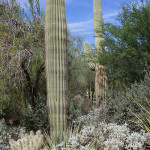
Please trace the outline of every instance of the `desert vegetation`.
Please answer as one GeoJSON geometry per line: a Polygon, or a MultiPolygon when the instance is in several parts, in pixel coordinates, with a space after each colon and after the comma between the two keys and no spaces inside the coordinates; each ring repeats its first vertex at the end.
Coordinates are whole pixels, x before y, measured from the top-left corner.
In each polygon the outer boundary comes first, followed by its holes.
{"type": "Polygon", "coordinates": [[[101,5],[101,0],[93,0],[94,27],[95,37],[95,46],[93,50],[89,43],[84,41],[82,36],[72,34],[69,30],[66,23],[65,0],[47,0],[46,5],[46,11],[41,8],[39,0],[29,0],[23,9],[17,0],[1,0],[0,3],[0,97],[0,149],[3,150],[97,150],[146,150],[150,149],[150,66],[150,0],[131,3],[123,3],[117,18],[118,24],[107,23],[103,23],[101,5]]]}

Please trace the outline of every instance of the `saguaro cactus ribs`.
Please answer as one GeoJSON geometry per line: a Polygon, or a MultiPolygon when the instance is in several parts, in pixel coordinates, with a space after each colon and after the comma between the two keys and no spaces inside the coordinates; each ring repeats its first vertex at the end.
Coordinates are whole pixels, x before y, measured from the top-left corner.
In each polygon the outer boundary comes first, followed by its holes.
{"type": "Polygon", "coordinates": [[[46,7],[45,28],[45,38],[46,60],[46,65],[47,87],[47,102],[49,113],[50,133],[56,137],[53,138],[62,140],[63,136],[63,131],[65,130],[66,126],[66,102],[67,104],[66,97],[66,63],[67,35],[66,15],[65,10],[65,0],[47,0],[46,3],[46,7]]]}

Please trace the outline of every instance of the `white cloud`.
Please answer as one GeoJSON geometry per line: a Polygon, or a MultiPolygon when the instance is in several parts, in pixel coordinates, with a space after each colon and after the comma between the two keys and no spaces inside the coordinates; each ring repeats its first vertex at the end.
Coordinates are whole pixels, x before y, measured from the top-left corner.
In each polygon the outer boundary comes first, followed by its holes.
{"type": "Polygon", "coordinates": [[[118,11],[114,12],[106,14],[103,15],[103,19],[108,19],[106,18],[114,17],[118,15],[118,11]]]}
{"type": "Polygon", "coordinates": [[[70,4],[73,0],[65,0],[66,4],[70,4]]]}
{"type": "MultiPolygon", "coordinates": [[[[93,18],[90,19],[85,21],[70,23],[69,22],[68,26],[71,31],[72,32],[76,33],[77,32],[81,32],[85,34],[92,34],[93,32],[93,18]]],[[[116,12],[108,13],[103,15],[104,22],[105,21],[110,22],[114,22],[114,19],[111,17],[116,17],[118,14],[117,10],[116,12]]]]}
{"type": "Polygon", "coordinates": [[[92,23],[93,23],[93,19],[89,19],[91,20],[81,22],[71,23],[68,25],[71,27],[85,27],[83,26],[88,25],[92,23]]]}
{"type": "Polygon", "coordinates": [[[116,11],[114,12],[108,13],[104,13],[103,17],[104,23],[109,22],[110,23],[114,23],[115,22],[115,18],[116,18],[119,12],[120,11],[116,11]]]}
{"type": "Polygon", "coordinates": [[[87,33],[85,34],[89,33],[87,34],[92,33],[93,27],[93,19],[92,19],[85,21],[81,22],[69,23],[68,26],[72,33],[73,32],[78,32],[87,33]]]}

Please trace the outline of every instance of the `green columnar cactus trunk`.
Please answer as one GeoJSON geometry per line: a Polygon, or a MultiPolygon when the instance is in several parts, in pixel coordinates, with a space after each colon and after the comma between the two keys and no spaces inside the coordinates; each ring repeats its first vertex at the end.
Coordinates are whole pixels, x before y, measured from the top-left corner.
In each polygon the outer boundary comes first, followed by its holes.
{"type": "Polygon", "coordinates": [[[66,92],[67,88],[66,79],[66,67],[67,61],[66,57],[67,43],[67,27],[66,23],[65,4],[65,0],[47,0],[46,2],[46,6],[45,27],[45,38],[46,60],[46,67],[47,89],[47,102],[49,114],[50,134],[53,135],[53,139],[61,141],[63,137],[63,131],[65,130],[66,126],[66,111],[67,101],[66,92]]]}
{"type": "Polygon", "coordinates": [[[101,42],[102,43],[104,39],[103,40],[102,29],[102,13],[101,4],[101,0],[93,0],[93,12],[94,22],[93,20],[94,24],[95,39],[95,46],[96,50],[95,54],[98,55],[98,53],[102,52],[103,51],[103,47],[101,46],[101,42]],[[101,36],[100,38],[99,33],[96,32],[98,31],[101,31],[101,36]]]}
{"type": "Polygon", "coordinates": [[[84,42],[84,54],[88,65],[91,70],[94,70],[95,69],[94,58],[92,51],[92,49],[89,43],[88,42],[84,42]]]}
{"type": "MultiPolygon", "coordinates": [[[[101,0],[93,0],[93,9],[94,23],[95,39],[95,56],[97,57],[99,53],[101,53],[103,52],[103,48],[102,43],[104,39],[103,40],[102,25],[102,13],[101,4],[101,0]],[[97,32],[98,29],[101,33],[99,37],[99,34],[97,32]]],[[[107,79],[105,68],[105,67],[99,64],[96,64],[95,67],[96,74],[95,79],[95,89],[96,103],[98,107],[104,108],[105,106],[104,107],[104,102],[106,95],[107,79]]]]}

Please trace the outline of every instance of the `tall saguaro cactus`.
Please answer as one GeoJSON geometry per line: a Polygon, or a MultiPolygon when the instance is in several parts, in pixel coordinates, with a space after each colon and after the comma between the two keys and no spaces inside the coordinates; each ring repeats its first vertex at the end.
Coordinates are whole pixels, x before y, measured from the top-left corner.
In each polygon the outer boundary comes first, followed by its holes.
{"type": "Polygon", "coordinates": [[[66,81],[66,72],[67,74],[66,67],[66,61],[67,37],[66,12],[65,14],[65,0],[47,0],[46,2],[46,6],[45,27],[45,38],[46,60],[46,66],[47,88],[47,102],[49,114],[50,132],[54,137],[53,138],[57,139],[62,140],[63,136],[63,131],[65,130],[66,126],[66,108],[67,104],[66,89],[67,88],[66,81]]]}
{"type": "MultiPolygon", "coordinates": [[[[101,0],[93,0],[93,10],[94,24],[95,40],[95,56],[97,57],[99,53],[101,53],[103,52],[103,48],[102,43],[104,39],[103,40],[102,23],[102,13],[101,4],[101,0]],[[97,33],[98,29],[101,33],[100,35],[97,33]]],[[[104,105],[104,101],[106,96],[106,87],[107,77],[105,71],[105,67],[99,64],[96,64],[95,69],[96,73],[95,80],[95,89],[96,103],[98,107],[102,107],[103,109],[104,105]]]]}
{"type": "Polygon", "coordinates": [[[103,51],[103,48],[101,44],[102,43],[104,39],[103,40],[102,27],[103,29],[102,24],[102,13],[101,4],[101,0],[93,0],[93,12],[94,22],[93,20],[94,24],[95,40],[95,46],[96,50],[95,54],[97,55],[99,53],[103,51]],[[100,36],[99,33],[96,32],[99,31],[101,32],[100,36]]]}
{"type": "Polygon", "coordinates": [[[97,63],[95,64],[92,62],[98,62],[97,58],[100,53],[103,53],[103,48],[102,43],[104,39],[103,40],[102,23],[102,15],[101,4],[101,0],[93,0],[93,10],[94,22],[95,40],[95,56],[91,57],[92,51],[89,43],[87,42],[84,43],[84,49],[85,57],[87,54],[87,59],[86,59],[90,68],[93,70],[94,67],[95,69],[95,89],[96,103],[98,107],[104,108],[104,101],[106,97],[107,78],[106,74],[105,67],[97,63]],[[98,32],[96,31],[100,31],[100,35],[98,32]]]}

